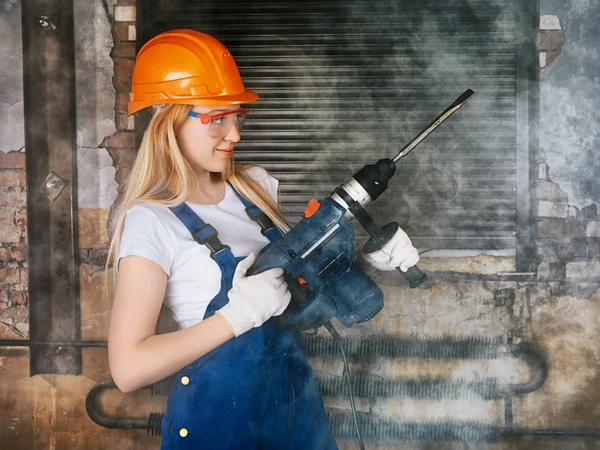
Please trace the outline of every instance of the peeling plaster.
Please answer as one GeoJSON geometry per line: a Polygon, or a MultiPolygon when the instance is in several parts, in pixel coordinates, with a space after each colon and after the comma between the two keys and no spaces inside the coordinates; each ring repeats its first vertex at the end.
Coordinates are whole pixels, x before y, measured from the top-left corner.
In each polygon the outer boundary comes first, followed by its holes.
{"type": "Polygon", "coordinates": [[[78,204],[79,208],[110,208],[117,196],[118,183],[115,181],[116,169],[113,165],[112,159],[105,148],[101,148],[79,147],[77,151],[78,187],[78,204]]]}
{"type": "Polygon", "coordinates": [[[110,53],[114,44],[111,32],[112,16],[115,0],[107,0],[90,2],[82,0],[76,0],[74,5],[76,93],[77,123],[78,208],[110,208],[117,197],[118,184],[115,180],[116,170],[106,149],[99,147],[105,139],[116,132],[114,109],[115,92],[112,82],[115,67],[110,53]]]}
{"type": "Polygon", "coordinates": [[[2,63],[0,67],[0,114],[0,151],[8,152],[18,148],[23,148],[25,140],[24,135],[23,97],[22,52],[21,13],[20,1],[4,1],[4,10],[0,16],[0,59],[2,63]]]}
{"type": "Polygon", "coordinates": [[[485,254],[481,254],[474,257],[452,257],[436,258],[422,257],[418,265],[424,270],[437,271],[446,271],[463,272],[481,274],[495,274],[501,272],[514,272],[516,268],[515,258],[493,256],[485,254]]]}
{"type": "Polygon", "coordinates": [[[106,137],[114,134],[116,130],[114,113],[115,91],[112,81],[114,73],[114,64],[110,54],[114,44],[111,32],[111,18],[109,12],[115,4],[115,0],[110,0],[103,2],[98,1],[76,0],[74,4],[75,60],[76,106],[77,110],[77,145],[81,147],[98,147],[106,137]]]}
{"type": "Polygon", "coordinates": [[[547,156],[550,169],[550,178],[560,186],[568,195],[570,204],[579,209],[593,203],[600,203],[600,159],[597,152],[600,147],[600,112],[598,106],[600,102],[600,57],[597,44],[600,40],[600,4],[595,0],[546,0],[541,3],[542,13],[557,15],[565,32],[565,42],[560,56],[548,68],[544,69],[540,90],[540,148],[547,156]]]}
{"type": "Polygon", "coordinates": [[[557,15],[542,15],[540,19],[540,25],[539,25],[541,30],[561,30],[560,20],[557,15]]]}

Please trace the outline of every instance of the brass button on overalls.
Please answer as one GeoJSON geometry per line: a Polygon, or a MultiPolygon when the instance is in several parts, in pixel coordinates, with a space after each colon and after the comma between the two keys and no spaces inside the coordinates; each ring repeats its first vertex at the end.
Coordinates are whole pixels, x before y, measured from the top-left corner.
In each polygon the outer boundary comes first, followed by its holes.
{"type": "MultiPolygon", "coordinates": [[[[189,377],[185,376],[184,376],[182,377],[181,377],[180,381],[182,385],[186,386],[188,385],[190,381],[189,377]]],[[[187,429],[185,428],[181,428],[179,431],[180,436],[183,438],[185,438],[188,434],[189,433],[187,429]]]]}

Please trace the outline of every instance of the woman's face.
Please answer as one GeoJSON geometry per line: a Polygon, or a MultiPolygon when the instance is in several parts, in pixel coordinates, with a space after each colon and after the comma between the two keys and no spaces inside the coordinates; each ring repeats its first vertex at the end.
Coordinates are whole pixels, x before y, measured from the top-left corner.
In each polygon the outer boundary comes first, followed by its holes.
{"type": "MultiPolygon", "coordinates": [[[[197,174],[205,172],[224,172],[229,166],[230,160],[233,156],[235,144],[240,141],[240,133],[235,123],[225,135],[215,137],[208,133],[209,124],[203,124],[199,118],[188,116],[178,131],[177,138],[179,146],[183,155],[197,174]]],[[[226,105],[224,106],[194,106],[191,111],[201,114],[212,115],[239,109],[240,105],[226,105]]]]}

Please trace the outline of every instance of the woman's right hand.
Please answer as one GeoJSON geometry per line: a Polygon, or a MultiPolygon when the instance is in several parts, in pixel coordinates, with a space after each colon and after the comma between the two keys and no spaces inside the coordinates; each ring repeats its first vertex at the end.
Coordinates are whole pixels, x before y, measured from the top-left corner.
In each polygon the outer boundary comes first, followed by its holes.
{"type": "Polygon", "coordinates": [[[283,275],[285,271],[281,268],[276,268],[251,276],[246,276],[246,272],[250,268],[257,258],[256,254],[252,253],[239,263],[233,276],[232,289],[228,292],[229,303],[219,310],[217,312],[229,322],[236,337],[253,328],[260,326],[271,317],[281,315],[287,307],[291,299],[291,295],[283,275]]]}

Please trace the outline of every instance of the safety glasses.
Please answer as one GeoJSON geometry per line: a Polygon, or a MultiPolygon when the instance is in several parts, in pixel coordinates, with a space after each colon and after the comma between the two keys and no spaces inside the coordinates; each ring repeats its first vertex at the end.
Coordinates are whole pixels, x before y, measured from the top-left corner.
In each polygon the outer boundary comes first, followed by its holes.
{"type": "Polygon", "coordinates": [[[238,109],[229,111],[212,115],[202,114],[193,111],[188,113],[189,116],[199,119],[203,125],[208,125],[207,130],[208,135],[213,138],[223,138],[229,133],[233,126],[235,124],[239,132],[241,132],[246,116],[249,111],[245,109],[238,109]]]}

